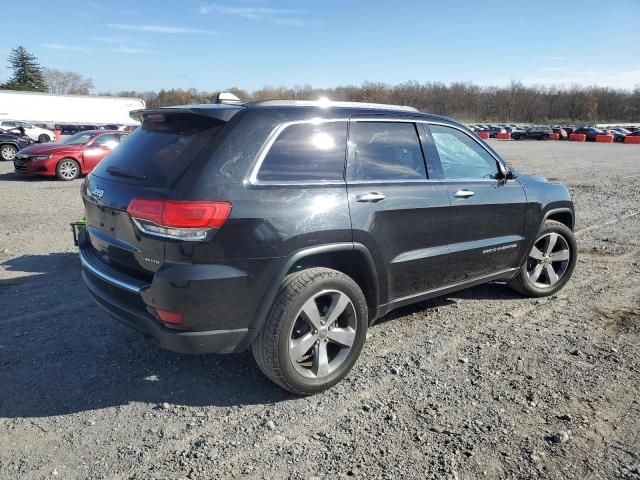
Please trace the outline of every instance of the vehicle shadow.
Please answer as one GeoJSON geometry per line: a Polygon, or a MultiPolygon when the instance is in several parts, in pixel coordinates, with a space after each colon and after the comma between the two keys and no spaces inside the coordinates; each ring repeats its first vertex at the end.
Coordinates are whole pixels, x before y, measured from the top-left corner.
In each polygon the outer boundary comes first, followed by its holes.
{"type": "Polygon", "coordinates": [[[0,270],[23,276],[0,280],[0,332],[0,384],[4,393],[0,396],[0,417],[9,418],[60,415],[138,402],[192,406],[229,406],[273,403],[293,398],[290,394],[274,385],[259,372],[250,352],[238,354],[189,356],[165,351],[132,330],[118,323],[94,304],[82,284],[78,256],[72,252],[47,255],[31,255],[0,261],[0,270]]]}
{"type": "MultiPolygon", "coordinates": [[[[132,330],[118,323],[94,304],[82,284],[78,256],[74,253],[56,253],[48,255],[27,255],[0,262],[0,271],[5,270],[7,278],[0,281],[0,304],[4,313],[0,318],[0,384],[4,388],[0,400],[0,418],[41,417],[74,413],[137,402],[191,406],[229,406],[276,403],[294,397],[276,386],[260,373],[249,351],[240,354],[188,356],[165,351],[132,330]]],[[[448,305],[453,299],[517,298],[505,285],[491,284],[400,309],[384,317],[383,323],[420,310],[448,305]]]]}
{"type": "Polygon", "coordinates": [[[500,301],[521,299],[524,297],[512,289],[505,283],[500,282],[495,282],[480,285],[446,295],[403,307],[389,313],[377,321],[375,325],[381,324],[405,316],[424,311],[455,304],[459,300],[493,300],[500,301]]]}
{"type": "Polygon", "coordinates": [[[0,174],[0,181],[8,181],[12,182],[23,181],[42,181],[44,180],[47,181],[51,179],[48,177],[33,176],[19,173],[11,172],[6,173],[0,174]]]}

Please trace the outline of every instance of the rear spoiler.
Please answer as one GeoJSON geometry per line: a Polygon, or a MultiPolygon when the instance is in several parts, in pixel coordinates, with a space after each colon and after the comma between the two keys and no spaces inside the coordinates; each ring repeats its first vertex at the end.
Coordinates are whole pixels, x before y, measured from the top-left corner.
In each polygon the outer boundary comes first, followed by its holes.
{"type": "Polygon", "coordinates": [[[226,122],[230,120],[234,115],[245,108],[243,105],[215,104],[202,104],[200,105],[187,105],[171,107],[166,107],[154,109],[143,109],[131,111],[129,115],[133,119],[137,121],[142,122],[146,116],[153,114],[190,114],[211,117],[226,122]]]}

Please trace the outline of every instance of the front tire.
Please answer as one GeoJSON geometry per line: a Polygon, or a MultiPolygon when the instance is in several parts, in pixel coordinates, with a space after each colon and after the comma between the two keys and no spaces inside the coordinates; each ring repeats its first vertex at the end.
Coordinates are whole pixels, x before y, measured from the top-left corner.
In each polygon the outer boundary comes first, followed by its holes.
{"type": "Polygon", "coordinates": [[[39,134],[38,141],[40,143],[46,143],[51,141],[51,137],[49,135],[45,134],[41,134],[40,136],[39,134]]]}
{"type": "Polygon", "coordinates": [[[508,282],[512,288],[526,296],[533,297],[539,297],[551,295],[563,288],[570,278],[576,265],[577,257],[577,244],[572,231],[565,225],[559,222],[547,220],[543,225],[528,255],[517,276],[508,282]]]}
{"type": "Polygon", "coordinates": [[[331,388],[346,376],[355,363],[365,343],[368,320],[367,302],[359,286],[349,277],[338,271],[326,268],[313,268],[290,274],[283,283],[263,327],[252,345],[253,355],[261,371],[272,381],[286,390],[297,395],[311,395],[331,388]]]}
{"type": "Polygon", "coordinates": [[[0,148],[0,157],[5,161],[10,161],[14,160],[17,152],[17,148],[12,145],[2,145],[0,148]]]}
{"type": "Polygon", "coordinates": [[[75,179],[79,177],[80,173],[80,166],[74,159],[66,158],[61,160],[58,164],[56,168],[56,175],[58,179],[65,181],[70,181],[75,179]]]}

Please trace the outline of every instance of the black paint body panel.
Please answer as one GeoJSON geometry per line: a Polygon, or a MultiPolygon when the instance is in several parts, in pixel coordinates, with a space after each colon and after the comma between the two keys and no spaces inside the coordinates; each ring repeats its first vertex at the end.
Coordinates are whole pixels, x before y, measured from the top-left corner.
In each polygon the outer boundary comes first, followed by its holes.
{"type": "MultiPolygon", "coordinates": [[[[167,336],[198,332],[232,331],[228,346],[217,340],[194,346],[193,351],[225,352],[246,349],[260,328],[282,281],[291,268],[307,256],[340,251],[364,262],[372,291],[374,317],[402,305],[492,279],[508,277],[521,264],[546,214],[557,209],[573,214],[573,206],[566,187],[522,174],[507,181],[449,181],[441,178],[439,164],[428,165],[431,176],[423,181],[363,183],[349,181],[350,151],[345,152],[345,181],[314,184],[259,184],[249,178],[262,148],[274,129],[283,123],[320,118],[349,122],[353,117],[376,116],[382,119],[441,123],[469,131],[450,119],[419,113],[353,108],[284,107],[248,106],[228,114],[228,122],[169,189],[148,188],[131,182],[88,175],[83,195],[88,227],[79,246],[98,256],[110,269],[119,269],[124,277],[148,285],[135,296],[104,285],[85,270],[85,281],[96,301],[120,319],[128,318],[130,324],[159,340],[167,348],[183,351],[190,349],[181,340],[174,349],[167,336]],[[233,205],[229,219],[204,242],[185,242],[149,237],[138,231],[125,210],[133,197],[225,201],[233,205]],[[148,307],[184,313],[184,323],[178,327],[162,326],[148,307]],[[360,203],[357,195],[374,191],[386,196],[380,203],[360,203]],[[457,189],[473,189],[476,195],[462,200],[454,196],[457,189]],[[135,308],[122,309],[122,305],[132,300],[135,308]],[[99,199],[92,192],[97,190],[104,192],[99,199]]],[[[433,147],[427,134],[421,136],[426,160],[433,161],[433,147]]],[[[485,142],[481,144],[498,159],[497,155],[485,142]]]]}

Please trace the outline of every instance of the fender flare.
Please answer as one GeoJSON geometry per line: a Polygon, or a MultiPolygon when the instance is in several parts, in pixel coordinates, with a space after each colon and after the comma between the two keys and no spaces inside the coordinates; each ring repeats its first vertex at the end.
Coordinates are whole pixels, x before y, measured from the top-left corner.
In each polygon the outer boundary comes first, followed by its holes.
{"type": "Polygon", "coordinates": [[[565,207],[561,207],[559,208],[553,208],[547,211],[544,215],[542,220],[541,225],[551,216],[558,213],[569,213],[571,220],[571,224],[569,228],[573,231],[575,224],[574,212],[571,208],[565,207]]]}
{"type": "Polygon", "coordinates": [[[262,327],[277,295],[281,285],[287,274],[294,265],[304,258],[319,254],[343,251],[352,251],[362,254],[368,267],[368,276],[372,286],[373,292],[373,299],[375,310],[371,316],[371,324],[377,318],[380,304],[379,295],[380,295],[379,282],[376,266],[372,256],[368,249],[363,244],[348,242],[341,242],[339,243],[325,244],[301,249],[294,252],[285,258],[282,265],[274,276],[267,291],[262,298],[254,315],[249,328],[249,334],[241,346],[237,347],[236,352],[247,348],[253,341],[262,327]]]}

